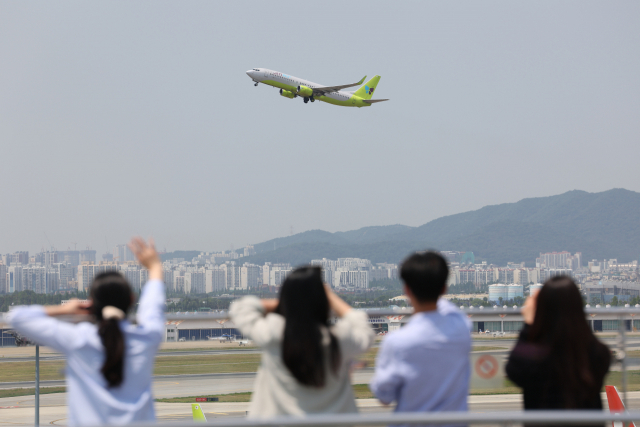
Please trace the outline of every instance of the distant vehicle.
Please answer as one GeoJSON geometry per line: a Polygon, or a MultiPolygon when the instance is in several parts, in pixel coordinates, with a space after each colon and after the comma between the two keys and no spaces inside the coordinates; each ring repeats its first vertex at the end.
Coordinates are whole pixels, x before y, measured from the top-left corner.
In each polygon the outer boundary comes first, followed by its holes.
{"type": "Polygon", "coordinates": [[[272,70],[261,68],[255,68],[245,73],[255,82],[255,86],[261,83],[278,88],[281,96],[293,99],[299,96],[303,98],[304,103],[313,102],[317,99],[324,102],[335,105],[349,107],[366,107],[378,102],[386,101],[389,99],[371,99],[374,91],[380,79],[378,75],[375,76],[363,85],[362,84],[366,78],[366,76],[362,78],[359,82],[348,84],[332,86],[325,86],[299,78],[272,70]],[[358,86],[362,86],[354,92],[348,92],[341,90],[351,87],[358,86]]]}
{"type": "Polygon", "coordinates": [[[185,342],[186,340],[186,338],[184,337],[182,337],[178,339],[178,342],[185,342]]]}
{"type": "Polygon", "coordinates": [[[5,332],[15,338],[16,345],[17,347],[21,347],[35,345],[35,343],[28,339],[28,338],[21,335],[15,331],[11,330],[5,332]]]}
{"type": "MultiPolygon", "coordinates": [[[[620,414],[626,412],[625,406],[622,400],[616,387],[614,386],[605,386],[605,389],[607,397],[608,405],[611,413],[620,414]]],[[[611,427],[624,427],[622,423],[611,422],[611,427]]],[[[630,422],[626,427],[636,427],[634,423],[630,422]]]]}
{"type": "Polygon", "coordinates": [[[240,340],[239,342],[239,346],[244,346],[248,345],[250,341],[248,340],[240,340]]]}
{"type": "Polygon", "coordinates": [[[206,418],[202,410],[201,405],[197,404],[191,404],[192,408],[192,414],[194,423],[195,422],[207,422],[206,418]]]}
{"type": "MultiPolygon", "coordinates": [[[[217,338],[219,339],[221,343],[226,342],[231,342],[235,337],[229,334],[224,334],[217,338]]],[[[215,339],[214,337],[213,339],[215,339]]]]}
{"type": "Polygon", "coordinates": [[[503,333],[505,332],[493,332],[492,336],[497,337],[506,335],[503,333]]]}

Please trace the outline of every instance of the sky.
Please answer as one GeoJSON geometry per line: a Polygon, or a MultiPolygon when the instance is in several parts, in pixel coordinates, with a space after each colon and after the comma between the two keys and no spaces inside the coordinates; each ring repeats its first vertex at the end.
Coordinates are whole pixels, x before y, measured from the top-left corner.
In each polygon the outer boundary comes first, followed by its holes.
{"type": "Polygon", "coordinates": [[[375,225],[402,224],[416,226],[445,215],[578,189],[593,193],[619,187],[639,192],[638,141],[640,133],[640,1],[553,1],[410,1],[228,2],[111,1],[1,2],[0,14],[0,253],[54,247],[59,250],[90,247],[102,253],[136,235],[155,237],[159,249],[220,251],[312,229],[344,231],[375,225]],[[360,109],[286,99],[270,86],[255,87],[245,72],[256,67],[272,69],[325,85],[348,84],[378,74],[382,76],[374,97],[391,100],[360,109]]]}

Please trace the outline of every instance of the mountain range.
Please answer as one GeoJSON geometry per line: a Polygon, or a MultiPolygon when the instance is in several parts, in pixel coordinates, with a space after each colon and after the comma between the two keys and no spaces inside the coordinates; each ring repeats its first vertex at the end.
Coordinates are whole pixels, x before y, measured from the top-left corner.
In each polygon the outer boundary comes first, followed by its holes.
{"type": "Polygon", "coordinates": [[[523,199],[518,202],[487,206],[477,210],[442,217],[416,227],[402,225],[374,226],[351,231],[332,233],[320,230],[312,230],[286,237],[278,238],[254,245],[256,255],[243,258],[242,262],[288,262],[294,265],[306,264],[312,259],[323,258],[356,257],[369,259],[373,262],[399,262],[412,251],[429,248],[457,251],[473,251],[477,259],[504,266],[508,261],[525,262],[531,267],[540,253],[558,251],[582,252],[583,260],[616,258],[621,263],[640,258],[640,193],[622,189],[613,189],[598,193],[576,190],[553,196],[523,199]]]}

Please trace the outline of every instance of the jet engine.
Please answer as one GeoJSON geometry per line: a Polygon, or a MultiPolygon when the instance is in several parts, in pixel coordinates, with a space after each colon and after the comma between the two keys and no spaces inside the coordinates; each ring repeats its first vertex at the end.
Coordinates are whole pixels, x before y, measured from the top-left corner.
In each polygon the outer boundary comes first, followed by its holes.
{"type": "Polygon", "coordinates": [[[301,96],[305,97],[309,97],[313,96],[313,90],[310,88],[306,86],[298,86],[297,89],[298,94],[301,96]]]}
{"type": "Polygon", "coordinates": [[[296,95],[295,94],[291,92],[286,90],[280,89],[280,91],[279,91],[281,96],[286,97],[292,99],[296,97],[296,95]]]}

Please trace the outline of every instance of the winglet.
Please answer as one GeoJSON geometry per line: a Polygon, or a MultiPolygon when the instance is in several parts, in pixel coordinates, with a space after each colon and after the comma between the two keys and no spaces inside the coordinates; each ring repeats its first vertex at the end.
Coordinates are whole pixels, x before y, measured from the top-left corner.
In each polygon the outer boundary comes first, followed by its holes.
{"type": "Polygon", "coordinates": [[[192,408],[193,420],[195,422],[205,422],[207,421],[200,404],[191,404],[192,408]]]}
{"type": "Polygon", "coordinates": [[[366,75],[356,84],[360,85],[364,82],[367,76],[366,75]]]}

